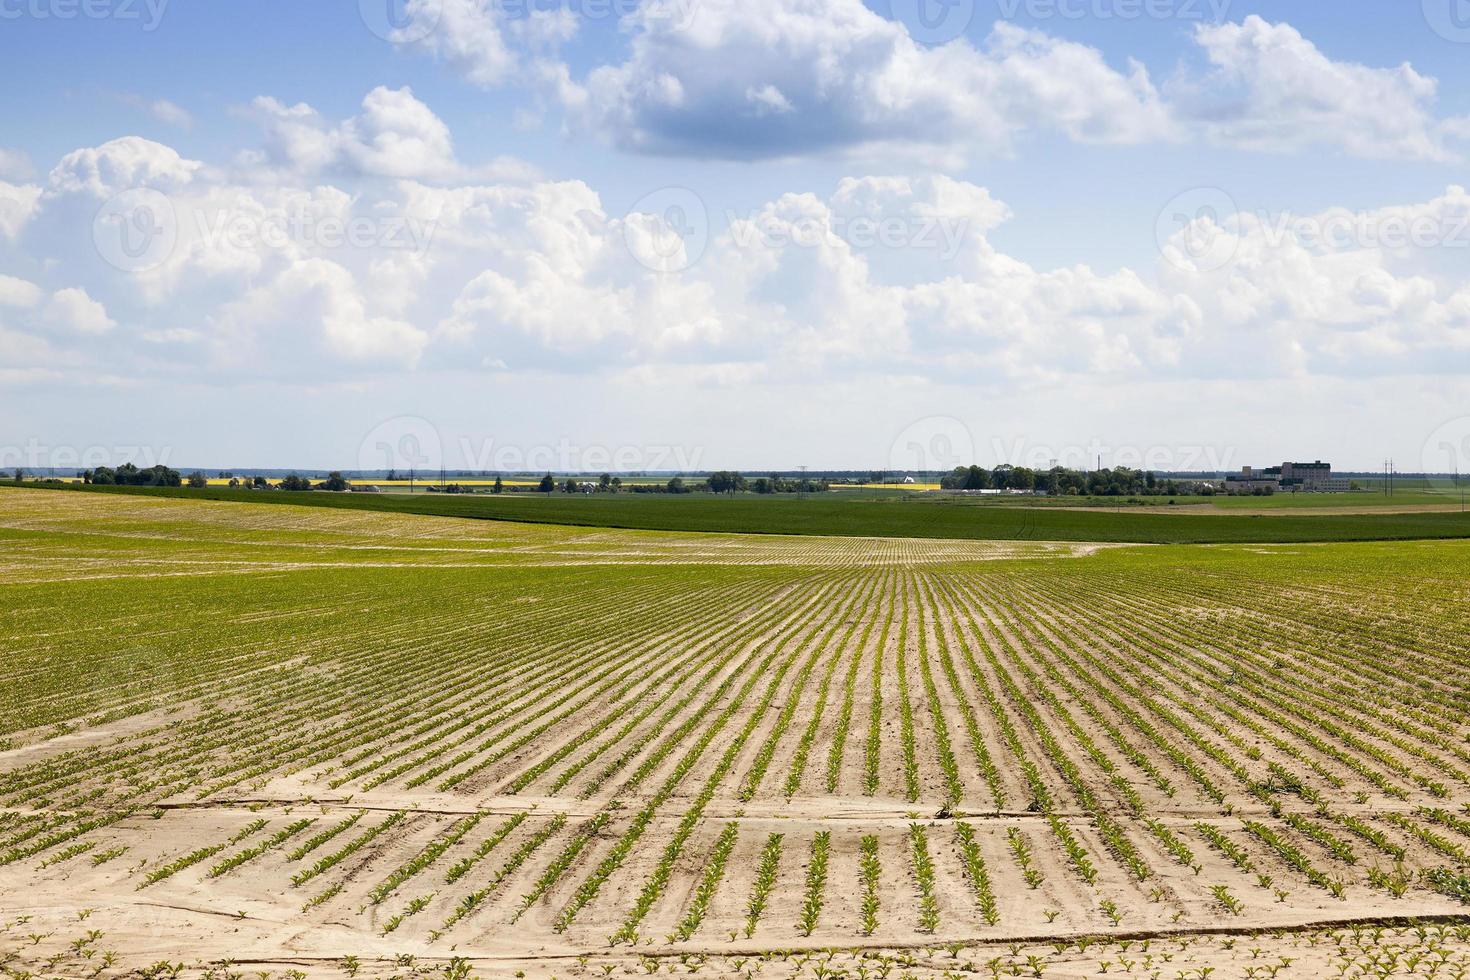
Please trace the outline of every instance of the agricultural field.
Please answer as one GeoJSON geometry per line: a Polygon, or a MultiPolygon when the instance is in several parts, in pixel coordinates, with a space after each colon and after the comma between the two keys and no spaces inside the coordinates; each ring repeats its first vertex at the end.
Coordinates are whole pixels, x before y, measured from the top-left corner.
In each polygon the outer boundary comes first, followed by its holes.
{"type": "Polygon", "coordinates": [[[959,498],[889,491],[837,492],[807,496],[616,494],[583,495],[522,493],[499,495],[296,493],[217,489],[61,486],[55,492],[125,495],[468,518],[570,526],[715,533],[1026,541],[1140,543],[1266,543],[1470,538],[1470,513],[1444,511],[1445,503],[1423,508],[1363,508],[1363,512],[1299,513],[1292,509],[1223,511],[1209,507],[1133,507],[1120,499],[1113,507],[1049,504],[1039,499],[1028,505],[991,503],[985,498],[959,498]]]}
{"type": "Polygon", "coordinates": [[[1126,976],[1166,980],[1470,976],[1470,541],[1135,546],[1114,541],[703,534],[568,526],[180,496],[8,489],[0,495],[0,967],[11,976],[294,980],[309,977],[621,977],[667,975],[830,980],[1126,976]]]}

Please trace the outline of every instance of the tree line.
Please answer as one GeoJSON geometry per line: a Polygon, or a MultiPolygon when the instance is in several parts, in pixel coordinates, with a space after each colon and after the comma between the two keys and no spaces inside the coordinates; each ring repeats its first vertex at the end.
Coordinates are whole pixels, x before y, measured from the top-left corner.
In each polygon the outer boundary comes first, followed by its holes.
{"type": "Polygon", "coordinates": [[[1201,481],[1161,479],[1153,472],[1120,467],[1086,472],[1058,466],[1042,471],[1002,464],[990,470],[975,465],[958,467],[941,478],[940,485],[944,490],[967,491],[999,490],[1003,491],[1036,492],[1057,496],[1172,496],[1200,493],[1213,494],[1213,486],[1201,481]]]}

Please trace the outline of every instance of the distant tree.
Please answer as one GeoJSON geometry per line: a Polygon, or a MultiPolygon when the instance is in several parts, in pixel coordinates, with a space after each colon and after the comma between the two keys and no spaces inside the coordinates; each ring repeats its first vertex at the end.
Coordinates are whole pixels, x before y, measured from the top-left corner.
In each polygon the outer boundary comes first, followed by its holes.
{"type": "Polygon", "coordinates": [[[612,479],[611,491],[615,493],[621,491],[622,487],[622,481],[620,477],[614,476],[612,479]]]}
{"type": "Polygon", "coordinates": [[[556,482],[550,473],[547,473],[541,480],[538,486],[538,492],[550,494],[556,490],[556,482]]]}
{"type": "Polygon", "coordinates": [[[732,494],[745,491],[748,483],[740,473],[728,471],[719,471],[712,474],[708,480],[708,486],[711,492],[723,494],[732,494]]]}
{"type": "Polygon", "coordinates": [[[497,475],[492,489],[492,493],[497,494],[503,493],[504,489],[503,479],[497,475]]]}
{"type": "Polygon", "coordinates": [[[146,470],[141,470],[132,462],[121,464],[115,471],[101,466],[94,473],[92,482],[104,485],[112,485],[177,487],[182,486],[183,482],[180,472],[161,465],[156,465],[146,470]]]}
{"type": "Polygon", "coordinates": [[[262,476],[257,476],[251,479],[250,484],[254,489],[264,489],[270,486],[266,478],[262,476]]]}
{"type": "Polygon", "coordinates": [[[612,476],[608,473],[603,473],[599,480],[599,492],[611,492],[612,488],[612,476]]]}
{"type": "Polygon", "coordinates": [[[282,479],[280,486],[282,490],[296,492],[310,491],[314,488],[310,480],[293,473],[282,479]]]}
{"type": "Polygon", "coordinates": [[[197,489],[207,488],[209,484],[208,478],[201,472],[196,471],[190,474],[187,479],[187,483],[190,488],[197,489]]]}
{"type": "Polygon", "coordinates": [[[666,491],[671,494],[682,494],[690,492],[681,477],[676,476],[670,479],[666,485],[666,491]]]}
{"type": "Polygon", "coordinates": [[[567,478],[563,485],[563,491],[569,494],[578,492],[578,484],[576,480],[572,478],[567,478]]]}
{"type": "Polygon", "coordinates": [[[232,477],[229,479],[228,486],[231,488],[238,488],[241,484],[240,479],[232,477]]]}
{"type": "Polygon", "coordinates": [[[341,472],[334,471],[329,474],[328,479],[321,484],[320,488],[328,491],[339,492],[345,491],[349,489],[349,484],[341,472]]]}
{"type": "Polygon", "coordinates": [[[21,483],[24,479],[25,474],[23,469],[18,467],[14,471],[14,482],[21,483]]]}

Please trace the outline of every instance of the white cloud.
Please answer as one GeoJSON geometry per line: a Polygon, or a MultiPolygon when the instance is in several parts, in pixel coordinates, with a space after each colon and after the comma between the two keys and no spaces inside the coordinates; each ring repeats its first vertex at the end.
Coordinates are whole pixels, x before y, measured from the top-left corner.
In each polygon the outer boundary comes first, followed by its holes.
{"type": "Polygon", "coordinates": [[[12,239],[16,239],[38,210],[43,188],[33,185],[15,185],[0,180],[0,236],[12,239]]]}
{"type": "Polygon", "coordinates": [[[153,99],[131,92],[120,92],[113,95],[119,102],[146,113],[159,122],[182,129],[192,128],[194,118],[187,110],[170,100],[161,98],[153,99]]]}
{"type": "MultiPolygon", "coordinates": [[[[282,170],[279,187],[244,184],[158,144],[134,140],[74,151],[53,170],[35,223],[41,241],[73,244],[26,278],[0,276],[7,328],[45,337],[72,365],[100,359],[95,338],[109,332],[108,353],[146,376],[150,366],[210,374],[354,379],[387,371],[501,370],[637,377],[665,372],[769,382],[908,376],[1024,385],[1080,376],[1138,380],[1440,372],[1470,349],[1470,292],[1457,251],[1428,242],[1352,237],[1347,244],[1312,242],[1252,215],[1221,215],[1218,230],[1232,261],[1207,270],[1164,262],[1154,269],[1037,268],[997,248],[992,235],[1015,215],[983,187],[942,176],[865,176],[843,179],[827,193],[784,193],[713,232],[705,249],[684,240],[662,213],[618,214],[581,180],[468,183],[384,178],[343,190],[315,175],[282,170]],[[157,266],[127,276],[100,262],[88,235],[97,194],[166,185],[179,225],[175,247],[157,266]],[[360,219],[371,229],[416,228],[433,234],[343,242],[325,232],[360,219]]],[[[415,102],[387,91],[350,125],[313,127],[330,135],[325,168],[351,159],[391,171],[407,132],[434,143],[415,102]]],[[[1359,214],[1343,211],[1308,217],[1323,226],[1470,229],[1470,194],[1454,186],[1436,199],[1359,214]]]]}
{"type": "Polygon", "coordinates": [[[43,318],[47,324],[60,329],[86,335],[98,335],[108,332],[116,326],[116,322],[109,316],[104,306],[90,297],[84,289],[72,287],[59,290],[54,293],[44,309],[43,318]]]}
{"type": "Polygon", "coordinates": [[[416,363],[428,339],[424,332],[401,320],[369,315],[352,274],[335,262],[317,258],[295,263],[278,276],[221,308],[211,319],[210,339],[216,369],[252,369],[282,358],[299,358],[288,370],[311,372],[321,357],[369,366],[405,368],[416,363]]]}
{"type": "Polygon", "coordinates": [[[146,187],[166,192],[187,186],[200,171],[202,164],[182,157],[171,147],[138,137],[129,136],[113,140],[96,147],[78,149],[66,155],[48,175],[48,193],[85,193],[104,200],[126,189],[146,187]]]}
{"type": "Polygon", "coordinates": [[[0,273],[0,306],[26,309],[35,307],[39,304],[44,294],[39,286],[26,280],[6,275],[0,273]]]}
{"type": "MultiPolygon", "coordinates": [[[[289,106],[267,95],[256,98],[251,107],[267,132],[267,158],[277,166],[298,175],[331,174],[439,181],[532,172],[527,165],[504,157],[481,168],[467,168],[456,159],[450,128],[408,88],[394,89],[381,86],[366,94],[360,114],[334,125],[305,103],[289,106]]],[[[246,158],[247,168],[256,161],[246,158]]]]}
{"type": "Polygon", "coordinates": [[[1198,26],[1195,39],[1215,71],[1182,85],[1178,94],[1211,139],[1244,149],[1293,152],[1320,146],[1340,148],[1358,157],[1450,160],[1443,138],[1447,131],[1433,113],[1439,83],[1406,63],[1390,68],[1377,68],[1333,60],[1288,23],[1273,24],[1253,14],[1242,22],[1198,26]]]}
{"type": "Polygon", "coordinates": [[[168,99],[157,99],[148,104],[148,110],[158,121],[181,128],[190,128],[193,123],[192,114],[168,99]]]}
{"type": "Polygon", "coordinates": [[[903,26],[874,13],[857,0],[704,0],[687,26],[652,4],[627,17],[632,50],[627,62],[593,69],[582,85],[562,94],[577,120],[627,148],[648,152],[759,158],[885,144],[967,145],[993,151],[1007,151],[1018,133],[1049,128],[1087,142],[1135,142],[1169,137],[1172,125],[1145,68],[1133,63],[1124,74],[1107,65],[1098,50],[1000,23],[979,50],[963,39],[930,49],[911,38],[903,26]]]}
{"type": "Polygon", "coordinates": [[[620,25],[629,38],[626,59],[593,66],[580,78],[552,55],[532,53],[570,38],[576,22],[559,16],[554,29],[532,18],[508,19],[491,0],[412,0],[408,24],[395,35],[405,47],[426,50],[483,88],[522,82],[537,98],[559,102],[571,124],[635,152],[741,159],[788,157],[876,148],[912,152],[917,148],[1006,153],[1024,133],[1055,130],[1078,142],[1135,144],[1201,137],[1254,151],[1294,152],[1325,146],[1367,158],[1456,159],[1450,140],[1470,140],[1470,118],[1440,118],[1435,111],[1438,82],[1407,64],[1382,68],[1334,60],[1290,25],[1250,15],[1240,22],[1198,25],[1191,40],[1205,63],[1181,70],[1162,93],[1139,61],[1111,66],[1098,49],[999,20],[979,47],[963,38],[938,46],[919,44],[898,21],[881,16],[861,0],[702,0],[690,11],[686,0],[648,0],[624,16],[620,25]]]}
{"type": "Polygon", "coordinates": [[[406,18],[404,25],[395,32],[394,38],[398,43],[423,49],[446,62],[472,82],[484,86],[499,84],[516,69],[519,59],[510,49],[505,38],[505,19],[496,0],[409,0],[404,11],[406,18]]]}

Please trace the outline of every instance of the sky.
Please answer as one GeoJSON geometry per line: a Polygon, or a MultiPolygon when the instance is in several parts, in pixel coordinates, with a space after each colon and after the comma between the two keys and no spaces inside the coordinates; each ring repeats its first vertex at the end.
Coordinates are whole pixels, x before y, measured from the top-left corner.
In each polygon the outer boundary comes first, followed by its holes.
{"type": "Polygon", "coordinates": [[[0,291],[0,467],[75,467],[130,460],[189,468],[588,470],[863,468],[930,470],[975,462],[1217,471],[1319,457],[1345,469],[1470,470],[1470,0],[691,0],[255,0],[0,0],[0,291]]]}

